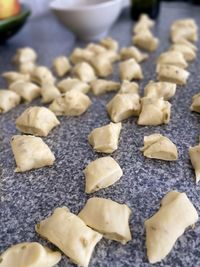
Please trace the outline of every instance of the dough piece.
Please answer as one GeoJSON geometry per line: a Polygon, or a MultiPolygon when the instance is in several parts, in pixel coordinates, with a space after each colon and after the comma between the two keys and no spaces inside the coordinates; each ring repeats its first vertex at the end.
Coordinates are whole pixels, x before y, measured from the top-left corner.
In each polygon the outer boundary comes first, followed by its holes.
{"type": "Polygon", "coordinates": [[[178,44],[173,44],[170,48],[170,50],[175,51],[180,51],[178,52],[182,53],[183,56],[186,61],[193,61],[197,56],[195,51],[189,46],[185,44],[181,44],[182,43],[178,44]]]}
{"type": "Polygon", "coordinates": [[[198,218],[197,212],[195,208],[185,193],[181,193],[172,191],[167,194],[164,198],[161,207],[157,213],[149,219],[145,221],[146,235],[147,256],[151,264],[159,262],[163,259],[169,254],[178,238],[182,235],[187,227],[192,226],[197,222],[198,218]]]}
{"type": "Polygon", "coordinates": [[[107,156],[108,157],[103,157],[96,160],[88,164],[84,171],[83,171],[85,175],[86,181],[85,193],[92,193],[97,191],[103,188],[106,188],[112,185],[120,179],[120,178],[123,174],[122,170],[117,162],[111,157],[107,156]]]}
{"type": "Polygon", "coordinates": [[[54,84],[55,82],[55,78],[51,72],[47,67],[43,66],[36,66],[33,72],[32,73],[31,77],[33,82],[38,83],[36,84],[43,85],[45,83],[49,83],[54,84]]]}
{"type": "Polygon", "coordinates": [[[95,72],[92,66],[86,62],[83,62],[79,63],[74,67],[73,72],[76,77],[82,81],[87,83],[88,81],[88,83],[96,79],[96,78],[95,72]]]}
{"type": "Polygon", "coordinates": [[[113,122],[120,122],[132,116],[139,116],[140,111],[141,107],[140,102],[140,98],[138,94],[127,93],[125,94],[118,94],[107,104],[106,108],[108,113],[110,117],[113,122]]]}
{"type": "Polygon", "coordinates": [[[139,63],[147,59],[148,58],[148,54],[144,53],[143,53],[137,48],[133,46],[129,47],[126,47],[121,49],[120,53],[121,57],[122,60],[126,60],[132,58],[133,58],[139,63]]]}
{"type": "Polygon", "coordinates": [[[117,50],[118,52],[119,46],[119,45],[117,41],[110,37],[109,37],[102,39],[100,42],[100,44],[106,48],[106,49],[111,50],[116,52],[117,50]]]}
{"type": "Polygon", "coordinates": [[[42,103],[49,103],[51,102],[58,97],[62,95],[61,94],[57,87],[56,87],[50,83],[51,84],[45,83],[47,84],[43,84],[41,88],[42,103]]]}
{"type": "Polygon", "coordinates": [[[28,63],[24,63],[19,65],[19,69],[20,73],[25,74],[27,74],[31,76],[31,75],[33,72],[36,66],[35,67],[35,63],[31,62],[26,62],[28,63]]]}
{"type": "Polygon", "coordinates": [[[105,238],[117,241],[123,244],[125,244],[132,239],[129,227],[129,219],[131,212],[130,208],[124,204],[120,204],[110,199],[107,199],[94,197],[89,199],[84,207],[78,215],[88,226],[94,229],[103,234],[105,238]]]}
{"type": "Polygon", "coordinates": [[[172,98],[175,95],[176,91],[176,84],[167,82],[157,82],[151,81],[145,86],[144,91],[144,96],[152,98],[163,98],[164,100],[168,100],[172,98]]]}
{"type": "Polygon", "coordinates": [[[95,54],[95,53],[86,49],[79,48],[75,48],[72,53],[70,57],[70,61],[74,64],[76,64],[84,61],[85,62],[90,62],[90,61],[93,57],[95,54]]]}
{"type": "Polygon", "coordinates": [[[55,157],[49,148],[43,141],[40,137],[38,137],[27,135],[16,135],[12,137],[12,139],[11,144],[17,167],[14,172],[23,172],[47,166],[53,165],[54,161],[55,161],[55,157]]]}
{"type": "Polygon", "coordinates": [[[132,81],[130,80],[137,79],[143,79],[143,75],[142,70],[140,66],[136,61],[136,60],[132,58],[122,62],[122,63],[119,64],[120,77],[122,81],[125,80],[132,81]]]}
{"type": "Polygon", "coordinates": [[[89,142],[92,147],[98,152],[107,153],[111,153],[118,149],[118,143],[120,132],[122,127],[121,123],[113,123],[111,122],[110,124],[97,128],[96,128],[89,134],[88,139],[89,142]]]}
{"type": "Polygon", "coordinates": [[[22,99],[28,102],[30,102],[35,99],[39,97],[41,92],[41,90],[36,84],[29,82],[21,81],[17,81],[13,83],[12,83],[9,88],[10,90],[15,92],[16,93],[21,96],[22,99]]]}
{"type": "Polygon", "coordinates": [[[80,266],[87,267],[88,265],[94,249],[96,245],[101,239],[102,235],[93,230],[86,226],[84,222],[77,216],[70,212],[66,206],[61,208],[56,208],[51,216],[45,219],[36,225],[36,232],[48,240],[55,245],[75,263],[80,266]]]}
{"type": "Polygon", "coordinates": [[[56,265],[61,259],[61,253],[59,252],[55,252],[46,247],[44,247],[40,244],[36,242],[23,242],[25,243],[20,243],[12,246],[6,250],[2,255],[1,253],[0,260],[1,258],[0,265],[2,267],[52,267],[56,265]]]}
{"type": "Polygon", "coordinates": [[[45,107],[40,107],[35,106],[27,108],[17,119],[16,122],[16,128],[23,133],[36,135],[37,136],[47,136],[51,130],[55,127],[60,124],[60,123],[53,112],[47,108],[45,107]]]}
{"type": "Polygon", "coordinates": [[[200,93],[197,94],[192,97],[192,104],[190,108],[190,110],[196,112],[200,113],[200,93]]]}
{"type": "Polygon", "coordinates": [[[168,65],[161,65],[159,69],[158,76],[158,80],[163,81],[175,83],[179,85],[185,85],[190,74],[189,72],[183,69],[176,66],[168,65]]]}
{"type": "Polygon", "coordinates": [[[196,22],[192,19],[181,19],[173,22],[173,23],[171,26],[171,31],[170,33],[172,42],[176,43],[178,41],[181,39],[185,39],[192,42],[196,42],[198,39],[198,28],[196,22]]]}
{"type": "Polygon", "coordinates": [[[7,90],[1,89],[0,92],[0,113],[5,113],[7,112],[18,105],[20,103],[21,97],[17,94],[14,92],[7,90]]]}
{"type": "Polygon", "coordinates": [[[18,81],[22,81],[26,82],[30,81],[30,75],[28,74],[23,74],[18,72],[10,71],[8,72],[4,72],[2,75],[2,76],[6,81],[8,84],[9,85],[10,85],[15,82],[18,81]]]}
{"type": "Polygon", "coordinates": [[[98,54],[91,58],[90,63],[92,65],[96,72],[97,76],[103,78],[107,77],[113,73],[113,69],[111,60],[110,59],[105,53],[100,53],[102,54],[98,54]]]}
{"type": "Polygon", "coordinates": [[[155,24],[155,22],[149,18],[150,17],[146,14],[141,14],[139,19],[137,23],[134,24],[133,31],[135,33],[139,33],[143,30],[145,29],[149,29],[153,28],[153,27],[155,24]]]}
{"type": "Polygon", "coordinates": [[[141,48],[150,52],[152,52],[156,50],[158,46],[159,42],[158,38],[154,37],[152,33],[148,30],[146,29],[145,31],[145,29],[140,32],[139,32],[134,36],[133,37],[133,43],[140,48],[141,48]]]}
{"type": "Polygon", "coordinates": [[[21,48],[17,50],[16,54],[13,59],[14,62],[19,65],[22,64],[31,62],[33,63],[35,62],[37,58],[37,54],[33,48],[29,47],[23,47],[25,48],[21,48]]]}
{"type": "Polygon", "coordinates": [[[139,87],[137,83],[128,81],[126,80],[124,80],[119,91],[117,92],[120,94],[133,93],[134,95],[134,93],[138,94],[139,87]]]}
{"type": "Polygon", "coordinates": [[[101,79],[97,79],[99,80],[95,80],[91,83],[91,87],[93,94],[97,96],[108,92],[119,90],[120,86],[120,83],[112,81],[105,80],[101,79]]]}
{"type": "Polygon", "coordinates": [[[53,62],[53,67],[58,77],[62,77],[70,71],[71,67],[70,63],[67,57],[63,56],[58,56],[60,57],[55,58],[53,62]]]}
{"type": "Polygon", "coordinates": [[[81,92],[79,91],[72,90],[65,93],[65,94],[60,97],[56,98],[49,107],[56,115],[61,116],[77,116],[81,115],[86,112],[86,110],[90,107],[92,103],[89,97],[81,92]]]}
{"type": "Polygon", "coordinates": [[[189,41],[185,39],[179,39],[181,40],[177,40],[175,44],[182,44],[186,45],[186,46],[191,48],[194,52],[197,52],[198,49],[197,48],[194,44],[189,41]]]}
{"type": "Polygon", "coordinates": [[[102,55],[100,56],[103,57],[111,63],[113,63],[120,60],[120,55],[116,52],[112,50],[108,50],[98,55],[102,55]]]}
{"type": "Polygon", "coordinates": [[[97,55],[98,54],[99,54],[103,53],[107,51],[107,48],[99,44],[94,43],[90,43],[86,46],[86,50],[90,51],[97,55]]]}
{"type": "Polygon", "coordinates": [[[90,86],[86,83],[76,78],[70,78],[70,77],[60,81],[57,85],[57,86],[62,93],[65,93],[69,91],[76,90],[74,91],[85,93],[85,94],[89,92],[90,88],[90,86]]]}
{"type": "Polygon", "coordinates": [[[155,126],[163,124],[168,124],[170,119],[171,109],[171,104],[167,101],[162,100],[164,99],[151,98],[146,97],[142,98],[142,107],[140,115],[138,120],[138,124],[141,125],[151,125],[155,126]]]}
{"type": "Polygon", "coordinates": [[[177,51],[168,51],[163,53],[159,56],[159,57],[157,61],[157,71],[159,71],[159,66],[162,65],[171,65],[179,67],[184,69],[188,67],[188,65],[181,52],[177,51]]]}
{"type": "Polygon", "coordinates": [[[195,170],[196,182],[197,184],[200,180],[200,164],[199,160],[200,154],[200,143],[199,145],[192,147],[189,148],[189,153],[191,162],[194,169],[195,170]]]}
{"type": "Polygon", "coordinates": [[[140,150],[142,151],[144,156],[150,158],[163,160],[168,161],[174,161],[178,159],[178,154],[176,146],[173,142],[166,137],[161,135],[162,134],[151,134],[153,135],[145,136],[144,139],[144,147],[140,150]]]}

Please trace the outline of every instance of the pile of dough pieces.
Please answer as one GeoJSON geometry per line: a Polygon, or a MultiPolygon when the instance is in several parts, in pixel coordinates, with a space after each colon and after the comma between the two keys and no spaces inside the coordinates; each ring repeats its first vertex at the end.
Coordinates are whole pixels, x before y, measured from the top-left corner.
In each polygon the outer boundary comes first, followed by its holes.
{"type": "MultiPolygon", "coordinates": [[[[16,120],[16,128],[23,134],[12,136],[11,145],[17,166],[15,172],[24,172],[33,169],[53,165],[55,160],[54,154],[43,140],[52,130],[60,125],[57,116],[80,116],[88,110],[92,103],[87,94],[90,90],[96,96],[113,91],[118,93],[106,104],[106,109],[112,122],[92,130],[88,137],[88,142],[96,152],[110,154],[117,150],[123,121],[128,118],[134,116],[138,117],[138,125],[144,126],[148,125],[153,126],[170,123],[171,105],[169,101],[175,94],[177,85],[185,85],[190,74],[186,69],[189,62],[195,59],[197,49],[193,43],[197,40],[197,24],[191,19],[176,20],[171,27],[171,39],[173,43],[169,50],[161,54],[157,60],[156,71],[158,75],[158,81],[149,81],[144,90],[144,95],[141,99],[139,92],[139,86],[134,80],[143,80],[143,73],[140,63],[148,59],[148,54],[139,50],[136,46],[148,52],[156,51],[159,41],[151,31],[155,23],[146,15],[141,15],[140,19],[133,27],[133,46],[125,47],[120,50],[117,41],[109,37],[102,40],[98,43],[90,43],[84,48],[75,48],[69,58],[62,56],[57,57],[53,62],[52,67],[59,81],[55,77],[52,71],[44,66],[36,65],[37,55],[33,49],[28,47],[19,49],[13,59],[19,70],[3,73],[3,77],[7,82],[9,88],[0,90],[0,113],[5,113],[18,105],[21,101],[30,102],[41,96],[43,104],[49,104],[49,108],[42,106],[30,106],[16,120]],[[113,63],[118,62],[120,82],[105,79],[113,73],[113,63]]],[[[109,199],[91,197],[87,202],[84,208],[76,216],[66,207],[56,208],[51,215],[36,225],[36,232],[56,246],[75,263],[80,266],[87,267],[96,244],[104,237],[125,244],[132,239],[129,226],[130,208],[125,204],[121,204],[109,199]]],[[[150,263],[161,261],[171,250],[176,241],[184,232],[187,227],[194,225],[198,218],[197,212],[185,193],[170,191],[161,202],[161,207],[157,213],[145,222],[147,253],[150,263]]],[[[61,257],[60,252],[54,252],[38,243],[34,242],[17,244],[9,248],[0,256],[0,267],[22,267],[52,267],[60,261],[61,257]]],[[[107,155],[96,159],[88,164],[83,171],[85,178],[85,192],[89,194],[110,186],[117,182],[123,176],[123,171],[119,165],[111,156],[107,155]]],[[[144,146],[140,149],[145,157],[169,161],[174,161],[178,159],[177,147],[169,138],[158,133],[154,133],[148,136],[144,136],[144,146]]],[[[195,170],[197,183],[200,179],[200,145],[189,149],[192,164],[195,170]]],[[[200,112],[200,94],[193,96],[192,111],[200,112]]]]}

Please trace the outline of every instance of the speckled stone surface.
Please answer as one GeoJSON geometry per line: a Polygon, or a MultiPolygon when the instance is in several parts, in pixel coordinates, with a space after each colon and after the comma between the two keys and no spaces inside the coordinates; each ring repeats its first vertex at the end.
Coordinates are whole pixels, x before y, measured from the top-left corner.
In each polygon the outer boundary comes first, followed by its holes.
{"type": "MultiPolygon", "coordinates": [[[[136,117],[124,121],[119,143],[119,148],[112,156],[118,161],[124,172],[123,177],[114,185],[89,196],[84,193],[84,176],[82,171],[87,164],[101,155],[94,152],[87,141],[87,137],[92,129],[106,124],[110,121],[105,110],[106,103],[112,98],[113,94],[109,94],[98,97],[91,96],[94,105],[82,116],[76,118],[60,117],[61,125],[53,130],[45,140],[56,156],[56,162],[52,167],[23,173],[14,173],[15,164],[10,145],[10,140],[13,135],[19,133],[15,127],[15,120],[28,105],[22,104],[13,110],[0,116],[0,252],[13,244],[24,241],[37,241],[46,244],[34,231],[34,225],[51,213],[54,208],[65,205],[69,207],[72,212],[78,213],[90,196],[98,196],[112,199],[121,203],[126,203],[133,211],[130,222],[133,240],[124,246],[115,242],[103,239],[97,246],[91,260],[90,267],[124,267],[128,266],[141,267],[150,266],[147,259],[145,245],[144,221],[155,213],[158,209],[161,198],[170,190],[174,189],[182,192],[186,192],[200,214],[200,184],[196,185],[194,181],[194,173],[189,160],[188,151],[189,145],[197,145],[200,132],[200,115],[189,111],[192,96],[200,90],[200,56],[188,67],[191,74],[186,87],[178,87],[177,92],[172,101],[172,115],[169,125],[157,127],[139,127],[136,123],[136,117]],[[143,137],[154,132],[159,132],[169,137],[177,145],[179,152],[179,158],[177,162],[167,162],[156,160],[145,159],[139,149],[143,144],[143,137]]],[[[61,54],[69,54],[74,46],[85,45],[75,39],[72,34],[59,25],[51,14],[37,20],[30,21],[24,29],[5,46],[0,46],[0,71],[12,70],[11,59],[16,49],[28,45],[36,49],[39,55],[39,63],[49,66],[53,58],[61,54]]],[[[155,78],[155,60],[159,53],[166,50],[168,46],[169,29],[171,22],[178,18],[194,17],[200,27],[200,8],[183,4],[163,4],[159,20],[155,28],[155,32],[161,40],[161,44],[157,52],[151,54],[149,60],[142,64],[145,79],[141,83],[141,91],[147,81],[155,78]]],[[[194,230],[190,229],[178,240],[170,254],[160,263],[154,266],[200,266],[200,223],[198,222],[194,230]]],[[[124,12],[117,23],[111,30],[110,35],[118,40],[121,46],[127,46],[131,44],[131,31],[132,23],[128,17],[128,13],[124,12]]],[[[64,255],[62,261],[57,265],[61,267],[74,266],[64,255]]],[[[5,87],[4,83],[1,79],[0,87],[5,87]]],[[[41,104],[39,100],[30,105],[41,104]]]]}

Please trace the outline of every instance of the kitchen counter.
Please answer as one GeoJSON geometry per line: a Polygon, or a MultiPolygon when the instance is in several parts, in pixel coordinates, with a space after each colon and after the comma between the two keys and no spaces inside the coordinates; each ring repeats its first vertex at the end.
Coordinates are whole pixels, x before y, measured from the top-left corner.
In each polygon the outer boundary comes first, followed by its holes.
{"type": "MultiPolygon", "coordinates": [[[[89,162],[101,156],[93,150],[87,141],[87,137],[92,129],[106,124],[110,122],[105,109],[106,103],[113,97],[112,93],[97,97],[90,95],[93,103],[90,109],[83,115],[76,118],[70,117],[60,117],[61,126],[57,127],[44,139],[55,154],[56,160],[54,166],[22,173],[14,173],[15,163],[10,145],[11,136],[19,133],[15,127],[15,120],[29,105],[23,103],[9,112],[0,116],[0,219],[0,251],[4,251],[10,245],[25,241],[38,241],[43,244],[50,244],[43,240],[35,233],[34,225],[42,219],[46,217],[57,207],[66,205],[71,211],[77,214],[84,205],[88,198],[94,196],[109,198],[120,203],[126,203],[132,210],[130,224],[133,240],[124,246],[116,242],[103,239],[96,247],[90,263],[90,267],[124,267],[128,266],[141,267],[151,266],[148,262],[146,254],[145,241],[144,221],[155,213],[159,208],[161,198],[170,190],[176,190],[187,193],[200,215],[200,184],[195,185],[194,174],[189,158],[188,151],[189,146],[198,145],[200,130],[200,114],[189,112],[192,96],[200,91],[200,55],[198,52],[198,59],[189,65],[190,77],[186,86],[177,88],[177,92],[172,101],[172,116],[169,124],[156,127],[143,127],[136,124],[137,118],[131,118],[123,122],[123,128],[120,136],[119,149],[111,155],[120,163],[124,173],[123,177],[114,185],[90,195],[84,193],[85,178],[82,171],[89,162]],[[156,132],[166,135],[178,146],[179,158],[177,162],[167,162],[144,158],[140,150],[143,145],[143,136],[156,132]]],[[[61,54],[68,55],[75,46],[82,46],[86,44],[80,42],[69,32],[54,19],[53,15],[48,15],[30,20],[21,32],[12,39],[4,46],[0,46],[0,71],[14,70],[11,60],[17,48],[31,45],[38,53],[39,57],[38,64],[50,66],[53,58],[61,54]]],[[[158,50],[150,55],[149,59],[142,65],[145,79],[140,83],[140,91],[142,95],[144,86],[150,79],[155,79],[155,61],[158,55],[169,47],[169,28],[174,19],[190,17],[194,18],[200,27],[200,7],[176,3],[164,3],[154,31],[160,40],[160,45],[158,50]]],[[[200,266],[200,223],[198,222],[194,229],[188,229],[184,235],[179,238],[170,254],[160,263],[154,266],[189,266],[200,266]]],[[[111,30],[110,35],[118,40],[121,47],[131,45],[131,35],[132,23],[128,16],[128,12],[124,11],[118,21],[111,30]]],[[[57,265],[61,267],[75,266],[64,255],[62,261],[57,265]]],[[[31,105],[41,105],[41,100],[35,100],[31,105]]],[[[4,81],[0,79],[0,87],[5,87],[4,81]]],[[[117,80],[117,67],[113,78],[117,80]]]]}

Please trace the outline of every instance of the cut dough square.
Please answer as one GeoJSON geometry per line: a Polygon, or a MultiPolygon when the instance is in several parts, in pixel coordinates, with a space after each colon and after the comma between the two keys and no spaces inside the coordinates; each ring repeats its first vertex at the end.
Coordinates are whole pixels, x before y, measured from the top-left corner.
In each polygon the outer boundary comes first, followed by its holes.
{"type": "Polygon", "coordinates": [[[118,94],[107,104],[106,108],[108,113],[110,117],[113,122],[119,122],[124,120],[132,116],[139,116],[140,110],[141,109],[140,98],[138,94],[135,94],[128,93],[124,94],[118,94]]]}
{"type": "Polygon", "coordinates": [[[138,46],[138,47],[148,51],[151,52],[155,51],[157,48],[159,44],[159,42],[158,38],[154,37],[152,33],[147,29],[143,29],[142,31],[137,33],[133,38],[132,40],[134,45],[138,46]]]}
{"type": "Polygon", "coordinates": [[[192,165],[195,171],[196,181],[197,184],[200,180],[200,164],[199,160],[200,156],[200,143],[199,145],[192,147],[189,148],[189,154],[192,165]]]}
{"type": "Polygon", "coordinates": [[[142,105],[142,107],[140,115],[138,120],[138,124],[141,125],[155,125],[153,126],[164,124],[168,124],[170,119],[171,109],[171,104],[167,101],[162,100],[164,99],[151,98],[145,97],[141,99],[142,105]]]}
{"type": "Polygon", "coordinates": [[[46,219],[42,220],[39,224],[36,225],[36,232],[42,236],[42,237],[47,239],[56,246],[75,263],[80,266],[87,267],[88,265],[94,249],[96,245],[101,239],[102,235],[88,227],[86,225],[79,217],[70,212],[66,206],[61,208],[56,208],[51,216],[46,219]]]}
{"type": "Polygon", "coordinates": [[[162,53],[157,60],[157,70],[159,70],[159,66],[162,65],[171,65],[179,67],[184,69],[188,67],[188,64],[184,58],[183,54],[181,52],[177,51],[169,51],[162,53]]]}
{"type": "Polygon", "coordinates": [[[90,89],[90,86],[86,83],[76,78],[70,78],[70,77],[60,81],[57,85],[57,86],[62,93],[65,93],[72,90],[78,91],[84,93],[88,93],[90,89]]]}
{"type": "Polygon", "coordinates": [[[92,57],[91,61],[90,59],[90,64],[92,65],[96,72],[96,74],[98,77],[105,78],[112,74],[113,72],[112,62],[108,56],[107,54],[103,53],[99,54],[98,54],[92,57]]]}
{"type": "Polygon", "coordinates": [[[190,74],[189,72],[179,67],[170,65],[160,65],[158,73],[158,80],[163,81],[175,83],[179,85],[185,85],[190,74]]]}
{"type": "Polygon", "coordinates": [[[1,89],[0,92],[0,113],[4,113],[7,112],[18,105],[20,102],[21,98],[17,93],[7,90],[1,89]]]}
{"type": "Polygon", "coordinates": [[[133,58],[139,63],[147,59],[148,58],[148,54],[144,53],[143,53],[137,48],[133,46],[129,47],[126,47],[122,48],[120,52],[121,58],[122,60],[126,60],[132,58],[133,58]]]}
{"type": "Polygon", "coordinates": [[[176,85],[175,83],[163,82],[157,82],[151,81],[145,86],[144,91],[144,96],[152,98],[163,98],[164,100],[168,100],[172,98],[175,95],[176,91],[176,85]]]}
{"type": "Polygon", "coordinates": [[[17,167],[15,171],[18,172],[23,172],[47,166],[53,165],[53,164],[55,160],[55,156],[54,155],[49,148],[43,141],[40,137],[38,137],[27,135],[16,135],[12,137],[12,139],[11,144],[17,167]]]}
{"type": "Polygon", "coordinates": [[[44,247],[40,244],[36,242],[24,242],[12,246],[8,248],[5,252],[2,253],[0,259],[1,259],[0,266],[3,267],[23,267],[21,266],[28,267],[52,267],[56,265],[61,259],[61,254],[62,253],[53,251],[46,247],[44,247]]]}
{"type": "Polygon", "coordinates": [[[61,94],[57,87],[56,87],[50,83],[51,84],[45,83],[47,84],[43,84],[41,88],[42,103],[49,103],[51,102],[58,97],[62,96],[61,95],[61,94]]]}
{"type": "Polygon", "coordinates": [[[178,159],[178,152],[176,146],[171,140],[164,136],[160,134],[152,134],[148,136],[145,136],[144,139],[144,147],[140,150],[142,151],[144,156],[150,158],[163,160],[168,161],[174,161],[178,159]]]}
{"type": "Polygon", "coordinates": [[[56,98],[49,107],[49,109],[53,111],[56,115],[61,116],[77,116],[81,115],[86,112],[86,110],[90,107],[92,103],[89,97],[81,92],[80,91],[72,90],[65,93],[65,94],[60,97],[56,98]]]}
{"type": "Polygon", "coordinates": [[[10,85],[15,82],[17,81],[21,81],[28,82],[30,81],[30,75],[28,74],[24,74],[17,72],[11,71],[9,72],[4,72],[2,75],[2,76],[6,81],[8,84],[9,85],[10,85]]]}
{"type": "Polygon", "coordinates": [[[92,83],[91,81],[91,87],[93,94],[97,96],[108,92],[119,90],[120,86],[120,83],[112,81],[111,81],[100,79],[96,80],[95,79],[92,83]]]}
{"type": "Polygon", "coordinates": [[[55,127],[60,124],[60,123],[53,112],[47,108],[45,107],[41,107],[33,106],[35,107],[30,107],[28,108],[17,118],[16,123],[16,128],[23,133],[32,134],[38,136],[47,136],[51,130],[55,127]]]}
{"type": "Polygon", "coordinates": [[[172,191],[166,194],[161,202],[161,206],[158,212],[149,219],[145,221],[146,237],[147,256],[151,264],[159,262],[163,259],[169,254],[178,238],[182,235],[189,226],[193,226],[198,220],[198,216],[197,212],[195,208],[185,193],[180,193],[176,191],[172,191]]]}
{"type": "Polygon", "coordinates": [[[142,70],[140,66],[136,61],[136,60],[132,58],[133,59],[129,59],[120,63],[119,65],[120,77],[122,81],[125,80],[126,80],[130,81],[134,79],[139,79],[137,80],[143,79],[143,75],[142,70]]]}
{"type": "Polygon", "coordinates": [[[83,171],[85,175],[86,181],[85,193],[92,193],[99,190],[103,188],[106,188],[118,181],[123,174],[122,170],[119,165],[113,158],[108,156],[109,157],[104,157],[97,159],[94,161],[88,164],[84,171],[83,171]]]}
{"type": "Polygon", "coordinates": [[[21,64],[30,63],[28,62],[33,62],[33,63],[35,62],[37,58],[37,54],[33,48],[29,47],[26,47],[18,49],[13,59],[14,62],[19,65],[21,64]]]}
{"type": "Polygon", "coordinates": [[[52,73],[47,67],[43,66],[36,66],[33,72],[32,71],[31,77],[32,81],[40,85],[43,85],[45,83],[49,83],[54,84],[56,79],[55,78],[52,73]]]}
{"type": "Polygon", "coordinates": [[[93,57],[95,53],[86,49],[80,48],[75,48],[70,56],[70,61],[74,64],[76,64],[82,62],[90,62],[93,57]]]}
{"type": "Polygon", "coordinates": [[[55,71],[58,76],[58,77],[62,77],[70,71],[71,67],[70,63],[67,57],[63,56],[58,56],[60,57],[55,58],[53,62],[53,67],[55,71]]]}
{"type": "Polygon", "coordinates": [[[131,240],[131,235],[129,227],[129,219],[131,212],[130,208],[124,204],[120,204],[110,199],[107,199],[94,197],[89,199],[84,207],[78,215],[88,226],[103,234],[105,238],[117,241],[124,244],[131,240]]]}
{"type": "Polygon", "coordinates": [[[197,94],[192,97],[192,104],[190,108],[190,110],[196,112],[200,113],[200,93],[197,94]]]}
{"type": "Polygon", "coordinates": [[[19,69],[20,73],[27,75],[30,75],[31,78],[31,75],[34,70],[36,66],[35,67],[35,63],[31,62],[26,62],[28,63],[24,63],[19,65],[19,69]]]}
{"type": "Polygon", "coordinates": [[[124,80],[119,91],[117,92],[120,94],[124,94],[128,93],[127,94],[131,93],[135,94],[134,93],[138,94],[139,86],[136,82],[132,82],[125,80],[124,80]]]}
{"type": "Polygon", "coordinates": [[[119,45],[117,41],[110,37],[109,37],[102,39],[100,42],[100,44],[106,48],[106,49],[114,51],[118,51],[119,47],[119,45]]]}
{"type": "Polygon", "coordinates": [[[73,70],[73,74],[79,79],[84,82],[88,83],[96,79],[96,77],[95,72],[93,68],[89,63],[85,62],[80,62],[82,63],[79,63],[75,66],[73,70]]]}
{"type": "Polygon", "coordinates": [[[182,53],[183,56],[186,61],[193,61],[197,56],[195,50],[191,49],[193,48],[189,46],[183,43],[184,44],[178,43],[177,44],[173,44],[170,48],[170,50],[175,51],[180,51],[178,52],[182,53]]]}
{"type": "Polygon", "coordinates": [[[91,146],[98,152],[107,153],[111,153],[118,149],[118,143],[119,137],[121,130],[122,126],[121,123],[111,123],[109,124],[95,129],[89,134],[88,139],[88,140],[91,146]]]}
{"type": "Polygon", "coordinates": [[[36,84],[29,82],[19,81],[15,81],[17,82],[12,83],[9,88],[10,90],[15,92],[16,93],[21,96],[22,99],[28,102],[30,102],[39,97],[40,96],[41,90],[36,84]]]}
{"type": "Polygon", "coordinates": [[[96,55],[103,53],[107,51],[107,48],[105,46],[95,43],[89,43],[86,47],[85,49],[92,52],[96,55]]]}
{"type": "Polygon", "coordinates": [[[137,23],[135,23],[133,29],[133,33],[138,33],[142,31],[140,30],[147,29],[151,29],[155,24],[155,23],[152,19],[151,20],[147,14],[141,14],[139,19],[137,23]]]}

